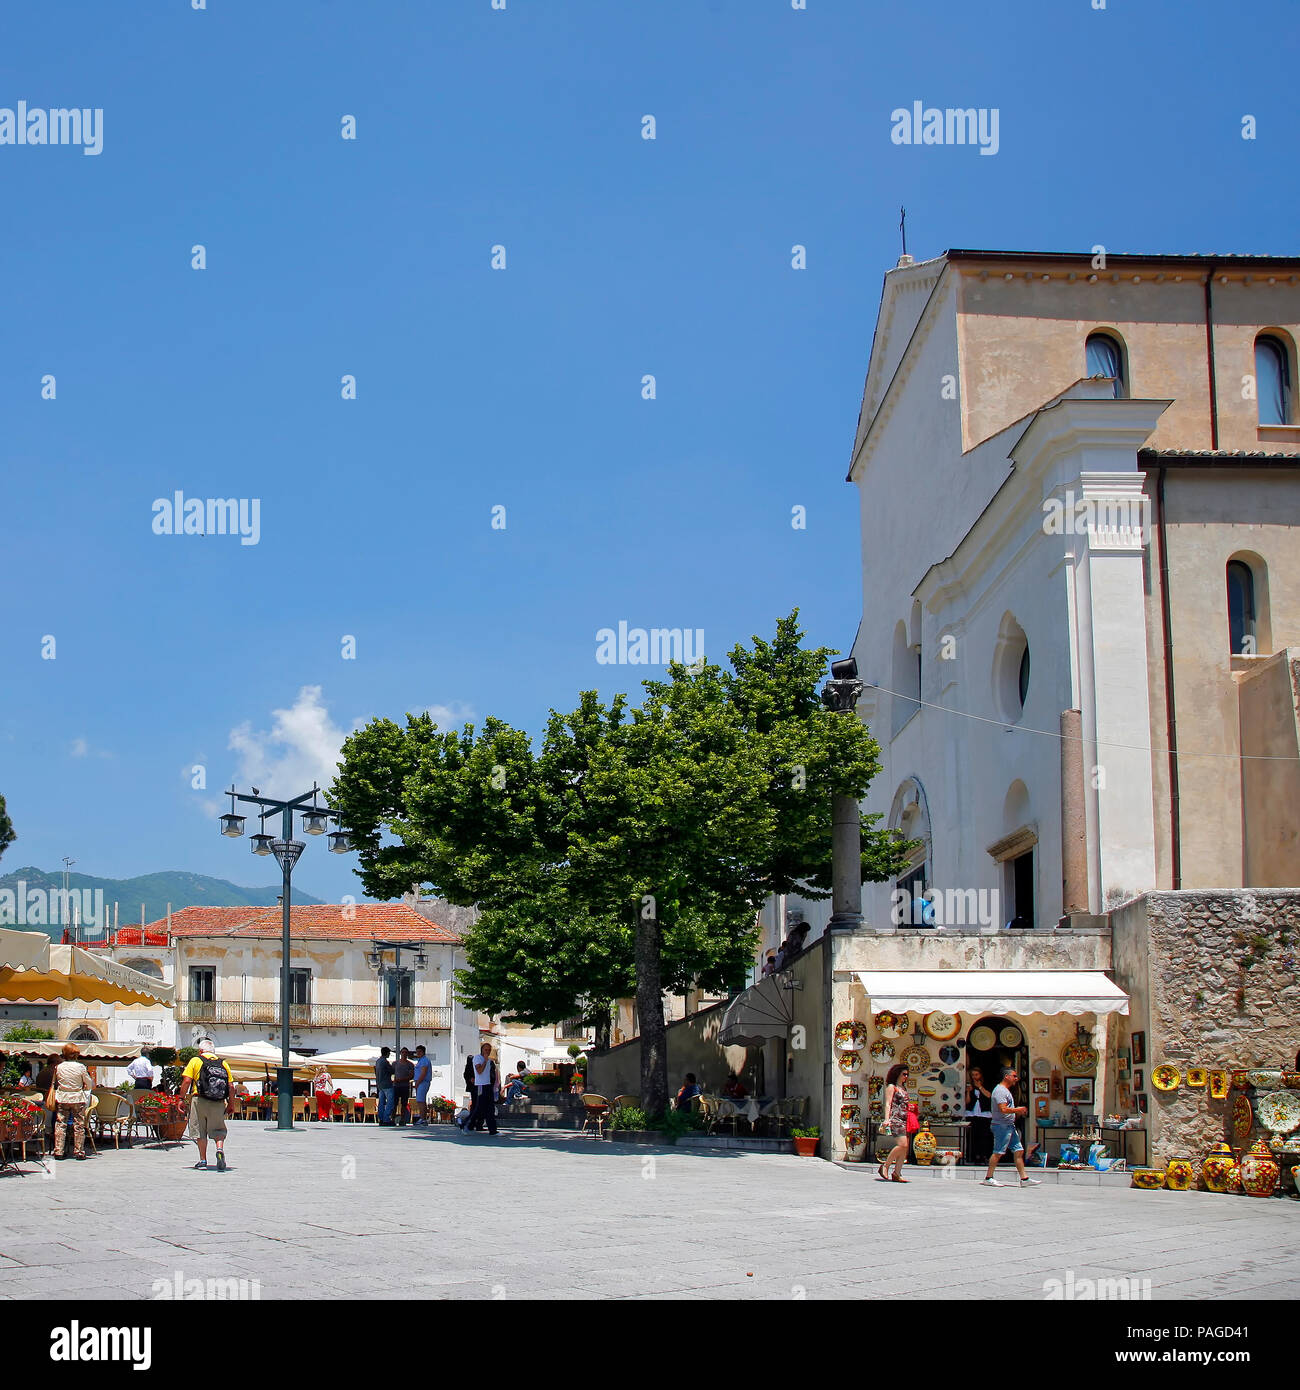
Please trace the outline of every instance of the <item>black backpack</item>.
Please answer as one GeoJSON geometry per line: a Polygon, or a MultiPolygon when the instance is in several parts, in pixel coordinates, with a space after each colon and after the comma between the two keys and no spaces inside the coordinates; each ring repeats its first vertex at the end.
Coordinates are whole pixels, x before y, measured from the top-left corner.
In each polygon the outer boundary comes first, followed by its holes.
{"type": "Polygon", "coordinates": [[[199,1097],[211,1101],[225,1101],[228,1097],[230,1087],[224,1064],[217,1058],[202,1060],[196,1084],[196,1091],[199,1097]]]}

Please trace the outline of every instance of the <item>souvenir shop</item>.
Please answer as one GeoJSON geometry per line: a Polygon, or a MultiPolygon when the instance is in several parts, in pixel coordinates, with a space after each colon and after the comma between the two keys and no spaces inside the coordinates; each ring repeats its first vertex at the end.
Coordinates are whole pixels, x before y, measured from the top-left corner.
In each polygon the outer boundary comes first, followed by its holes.
{"type": "Polygon", "coordinates": [[[1132,1166],[1147,1161],[1141,1115],[1121,1108],[1122,1058],[1108,1054],[1107,1039],[1114,1040],[1113,1016],[1128,1013],[1128,997],[1104,973],[1092,971],[942,971],[857,971],[850,995],[853,1016],[836,1021],[832,1037],[840,1096],[839,1128],[847,1159],[870,1160],[877,1147],[885,1083],[892,1066],[908,1067],[908,1089],[921,1125],[912,1145],[917,1162],[982,1163],[990,1153],[990,1093],[1008,1067],[1016,1070],[1015,1101],[1029,1110],[1019,1123],[1027,1151],[1037,1145],[1043,1162],[1067,1164],[1124,1160],[1132,1166]]]}

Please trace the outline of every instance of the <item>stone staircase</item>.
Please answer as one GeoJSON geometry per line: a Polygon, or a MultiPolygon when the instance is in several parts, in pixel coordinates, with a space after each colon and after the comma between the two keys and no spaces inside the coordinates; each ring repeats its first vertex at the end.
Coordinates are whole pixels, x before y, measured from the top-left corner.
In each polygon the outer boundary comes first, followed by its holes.
{"type": "Polygon", "coordinates": [[[559,1093],[533,1093],[522,1110],[514,1112],[504,1106],[497,1106],[498,1128],[505,1129],[560,1129],[575,1131],[581,1128],[584,1114],[581,1098],[559,1093]]]}

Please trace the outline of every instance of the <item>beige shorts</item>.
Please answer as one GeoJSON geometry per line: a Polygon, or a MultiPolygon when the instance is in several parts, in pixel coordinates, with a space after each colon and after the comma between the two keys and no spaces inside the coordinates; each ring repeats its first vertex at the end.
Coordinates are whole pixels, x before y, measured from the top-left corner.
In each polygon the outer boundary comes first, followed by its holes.
{"type": "Polygon", "coordinates": [[[194,1140],[203,1139],[224,1139],[227,1133],[225,1101],[208,1100],[197,1096],[192,1100],[189,1124],[189,1137],[194,1140]]]}

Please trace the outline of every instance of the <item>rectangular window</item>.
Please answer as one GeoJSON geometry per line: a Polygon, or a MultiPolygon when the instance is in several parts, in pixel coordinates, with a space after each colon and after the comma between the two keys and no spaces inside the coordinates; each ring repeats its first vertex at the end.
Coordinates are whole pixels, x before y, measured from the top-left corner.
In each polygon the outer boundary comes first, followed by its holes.
{"type": "Polygon", "coordinates": [[[290,1005],[308,1005],[310,1001],[311,969],[307,968],[291,968],[289,974],[290,1005]]]}
{"type": "Polygon", "coordinates": [[[1013,928],[1032,928],[1036,926],[1034,895],[1034,854],[1032,849],[1010,860],[1010,869],[1013,913],[1010,924],[1013,928]]]}
{"type": "Polygon", "coordinates": [[[189,973],[191,1002],[210,1003],[215,999],[215,967],[191,967],[189,973]]]}

